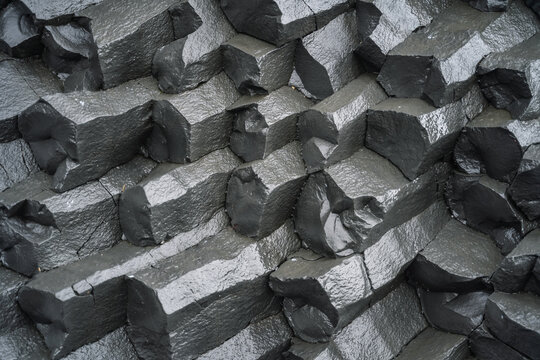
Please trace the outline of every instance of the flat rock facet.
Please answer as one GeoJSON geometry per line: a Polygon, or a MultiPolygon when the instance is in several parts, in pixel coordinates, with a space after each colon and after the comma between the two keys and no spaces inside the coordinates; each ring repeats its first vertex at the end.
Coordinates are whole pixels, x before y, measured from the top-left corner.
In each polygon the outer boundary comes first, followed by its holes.
{"type": "Polygon", "coordinates": [[[102,2],[104,0],[80,0],[76,1],[54,0],[49,0],[45,2],[38,0],[18,0],[27,7],[34,16],[39,24],[57,24],[68,21],[78,12],[92,5],[102,2]]]}
{"type": "Polygon", "coordinates": [[[471,6],[481,11],[505,11],[507,8],[509,1],[507,0],[467,0],[470,6],[471,6]]]}
{"type": "Polygon", "coordinates": [[[18,290],[28,281],[25,277],[10,270],[5,268],[0,268],[0,306],[3,310],[0,314],[0,335],[13,331],[27,324],[27,320],[18,306],[16,302],[18,290]]]}
{"type": "Polygon", "coordinates": [[[518,169],[517,174],[508,190],[509,195],[516,204],[529,220],[540,219],[540,143],[530,146],[525,152],[518,169]]]}
{"type": "Polygon", "coordinates": [[[466,337],[460,335],[443,332],[428,327],[403,348],[402,352],[396,357],[396,360],[465,360],[469,352],[466,337]]]}
{"type": "Polygon", "coordinates": [[[40,170],[33,156],[30,147],[21,138],[7,143],[0,143],[0,192],[10,187],[14,184],[25,179],[32,174],[40,170]]]}
{"type": "Polygon", "coordinates": [[[479,360],[528,360],[525,356],[521,354],[493,336],[489,331],[484,322],[484,323],[472,332],[470,336],[470,349],[479,360]]]}
{"type": "Polygon", "coordinates": [[[22,58],[40,54],[42,47],[40,41],[40,32],[32,17],[32,13],[19,1],[12,1],[7,6],[0,10],[0,50],[11,56],[22,58]]]}
{"type": "Polygon", "coordinates": [[[22,360],[45,359],[49,358],[49,355],[41,337],[37,331],[32,326],[23,326],[0,336],[0,347],[2,350],[2,360],[22,360]]]}
{"type": "Polygon", "coordinates": [[[62,359],[69,360],[84,360],[88,359],[109,360],[137,360],[139,359],[134,348],[127,335],[126,329],[122,327],[108,334],[101,339],[93,343],[83,346],[62,359]]]}

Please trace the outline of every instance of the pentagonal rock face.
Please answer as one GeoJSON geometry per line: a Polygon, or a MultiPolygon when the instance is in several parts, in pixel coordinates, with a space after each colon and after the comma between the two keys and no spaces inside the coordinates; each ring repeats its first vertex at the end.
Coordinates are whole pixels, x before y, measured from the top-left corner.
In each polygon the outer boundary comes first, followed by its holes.
{"type": "Polygon", "coordinates": [[[12,56],[22,58],[40,54],[42,47],[40,41],[40,32],[32,17],[32,13],[19,1],[13,1],[0,11],[0,50],[12,56]]]}
{"type": "Polygon", "coordinates": [[[152,120],[154,124],[150,135],[146,140],[150,156],[159,162],[168,161],[178,163],[192,162],[213,151],[223,148],[228,145],[232,126],[232,114],[227,112],[226,108],[236,101],[239,95],[232,82],[223,72],[197,88],[177,95],[157,95],[158,100],[154,103],[152,113],[152,120]]]}
{"type": "Polygon", "coordinates": [[[233,172],[228,184],[226,204],[228,214],[231,218],[231,225],[236,231],[249,237],[258,238],[268,235],[283,224],[291,215],[292,211],[305,180],[306,174],[301,157],[300,146],[298,142],[292,142],[271,154],[266,159],[240,165],[233,172]]]}
{"type": "Polygon", "coordinates": [[[222,57],[220,49],[220,45],[233,37],[236,33],[225,17],[217,1],[197,0],[185,0],[173,5],[169,10],[170,14],[173,19],[173,25],[175,36],[178,40],[164,46],[157,50],[153,59],[152,73],[159,83],[159,88],[165,93],[177,93],[194,88],[202,82],[207,81],[222,70],[222,57]]]}
{"type": "Polygon", "coordinates": [[[10,187],[14,184],[25,179],[32,174],[40,170],[35,160],[29,147],[21,138],[8,143],[0,143],[0,192],[10,187]]]}
{"type": "Polygon", "coordinates": [[[290,42],[279,47],[273,45],[244,34],[239,34],[223,45],[223,63],[224,69],[227,74],[234,82],[238,90],[243,94],[253,95],[260,94],[266,94],[286,85],[292,72],[295,46],[295,42],[290,42]]]}
{"type": "Polygon", "coordinates": [[[382,0],[356,0],[358,34],[360,38],[360,44],[357,50],[357,54],[365,65],[371,71],[379,71],[385,61],[387,54],[395,47],[402,42],[414,31],[420,27],[428,25],[439,13],[449,6],[450,1],[416,0],[402,0],[390,2],[382,0]]]}
{"type": "Polygon", "coordinates": [[[494,106],[508,110],[514,118],[522,120],[531,120],[540,116],[540,80],[538,76],[540,69],[540,35],[536,35],[504,52],[494,53],[487,56],[478,66],[479,83],[485,96],[494,106]]]}
{"type": "Polygon", "coordinates": [[[423,29],[414,33],[389,53],[387,60],[380,71],[379,80],[389,95],[401,97],[426,97],[438,107],[457,100],[462,97],[473,82],[477,64],[489,53],[503,51],[533,36],[538,31],[538,19],[520,2],[514,2],[506,12],[480,12],[461,1],[457,1],[430,24],[423,29]],[[511,32],[506,31],[509,27],[516,30],[511,32]],[[404,73],[403,68],[409,69],[404,73]]]}
{"type": "Polygon", "coordinates": [[[38,163],[43,170],[54,175],[53,189],[60,192],[68,190],[101,176],[112,168],[128,161],[136,155],[151,126],[150,117],[150,98],[157,92],[142,85],[146,79],[127,83],[107,91],[99,92],[76,92],[46,96],[23,112],[19,118],[19,128],[24,138],[30,145],[38,163]]]}
{"type": "Polygon", "coordinates": [[[366,129],[366,113],[368,108],[386,99],[384,91],[377,83],[373,75],[365,74],[354,80],[342,89],[330,97],[322,101],[301,115],[298,123],[300,139],[302,143],[304,161],[309,173],[314,172],[336,163],[350,156],[363,145],[366,129]]]}
{"type": "Polygon", "coordinates": [[[230,173],[240,162],[229,149],[224,149],[213,152],[194,163],[184,165],[162,164],[157,167],[141,182],[135,186],[129,188],[122,193],[119,206],[120,222],[126,239],[135,245],[144,246],[159,244],[172,238],[179,233],[193,229],[200,223],[208,220],[225,203],[225,192],[230,173]]]}
{"type": "Polygon", "coordinates": [[[216,234],[227,226],[228,219],[224,211],[220,211],[207,222],[186,233],[181,233],[167,243],[159,247],[145,248],[138,247],[126,242],[121,242],[112,248],[87,257],[77,262],[42,273],[37,274],[19,293],[19,304],[36,324],[54,357],[60,357],[90,342],[98,340],[109,332],[123,325],[126,321],[126,311],[127,293],[124,277],[154,265],[159,261],[177,254],[189,247],[197,244],[205,238],[216,234]]]}
{"type": "Polygon", "coordinates": [[[292,337],[292,333],[283,315],[277,314],[251,324],[236,335],[219,346],[201,355],[198,359],[205,360],[226,360],[234,358],[243,353],[249,348],[249,356],[254,359],[275,359],[280,358],[282,352],[286,350],[292,337]]]}
{"type": "Polygon", "coordinates": [[[514,206],[507,196],[507,185],[485,176],[468,175],[456,172],[448,180],[445,194],[447,202],[454,216],[460,221],[468,226],[491,236],[503,254],[508,254],[517,244],[526,233],[535,227],[534,223],[528,222],[514,206]]]}
{"type": "Polygon", "coordinates": [[[473,331],[470,336],[470,348],[477,358],[481,360],[527,360],[527,358],[521,354],[493,336],[483,322],[482,325],[473,331]]]}
{"type": "Polygon", "coordinates": [[[241,98],[228,109],[234,113],[233,131],[231,135],[230,144],[231,150],[245,161],[251,161],[265,158],[274,151],[293,141],[297,138],[297,122],[298,114],[311,107],[312,103],[300,93],[288,87],[283,87],[265,96],[245,96],[241,98]]]}
{"type": "Polygon", "coordinates": [[[540,144],[536,144],[529,147],[524,154],[516,175],[508,191],[511,198],[527,217],[530,220],[540,219],[540,144]]]}
{"type": "Polygon", "coordinates": [[[242,236],[229,228],[178,255],[172,257],[134,275],[128,280],[128,316],[130,337],[136,348],[139,355],[144,359],[183,359],[194,358],[219,345],[242,330],[255,318],[260,318],[277,311],[278,304],[267,284],[267,276],[291,253],[299,247],[299,242],[293,232],[292,224],[288,222],[269,236],[257,242],[242,236]]]}
{"type": "Polygon", "coordinates": [[[323,172],[312,174],[308,179],[296,206],[295,224],[299,235],[309,248],[318,253],[334,256],[339,255],[347,255],[354,251],[361,252],[373,244],[387,231],[420,213],[435,201],[439,195],[436,184],[446,180],[448,166],[436,166],[430,171],[414,181],[410,182],[388,161],[368,149],[361,149],[348,159],[331,166],[323,172]]]}
{"type": "Polygon", "coordinates": [[[305,88],[317,99],[324,99],[339,90],[359,75],[361,71],[360,65],[353,51],[359,44],[355,18],[355,12],[346,12],[333,20],[322,28],[304,37],[298,43],[295,55],[295,68],[305,88]]]}
{"type": "Polygon", "coordinates": [[[459,360],[464,359],[469,353],[466,337],[436,330],[432,328],[427,328],[402,349],[402,352],[396,358],[396,360],[459,360]]]}
{"type": "Polygon", "coordinates": [[[540,141],[540,119],[524,122],[517,120],[511,120],[510,114],[503,110],[497,110],[492,107],[488,107],[478,116],[469,122],[458,139],[454,151],[454,159],[461,170],[469,174],[479,174],[484,173],[497,180],[510,183],[514,178],[518,170],[523,151],[530,145],[540,141]]]}
{"type": "MultiPolygon", "coordinates": [[[[394,164],[411,180],[424,173],[436,162],[450,154],[461,129],[469,120],[461,100],[437,109],[420,99],[410,98],[390,98],[369,109],[367,119],[366,146],[388,159],[394,164]]],[[[480,110],[484,102],[480,92],[477,87],[473,91],[472,99],[480,110]]]]}
{"type": "Polygon", "coordinates": [[[361,255],[352,255],[348,257],[335,259],[324,258],[307,250],[301,250],[293,255],[274,272],[270,275],[270,286],[276,295],[284,297],[284,312],[297,337],[312,343],[329,341],[333,334],[351,322],[360,312],[366,308],[373,293],[361,255]]]}
{"type": "Polygon", "coordinates": [[[495,292],[489,298],[486,306],[485,321],[487,326],[494,336],[512,348],[533,359],[540,358],[540,349],[538,345],[540,342],[540,304],[539,297],[535,295],[523,293],[515,294],[508,294],[499,292],[495,292]]]}
{"type": "Polygon", "coordinates": [[[502,258],[494,243],[485,235],[478,233],[455,220],[450,220],[431,243],[420,253],[410,269],[409,274],[413,281],[424,288],[432,291],[463,292],[486,289],[489,278],[496,269],[502,258]]]}

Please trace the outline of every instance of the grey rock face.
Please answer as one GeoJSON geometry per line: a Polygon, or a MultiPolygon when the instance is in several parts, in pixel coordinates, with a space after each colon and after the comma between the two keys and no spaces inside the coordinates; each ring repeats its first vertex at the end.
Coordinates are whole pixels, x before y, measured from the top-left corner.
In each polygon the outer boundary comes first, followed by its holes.
{"type": "Polygon", "coordinates": [[[537,34],[529,39],[520,43],[504,52],[490,54],[480,63],[477,70],[480,85],[485,96],[494,106],[508,110],[514,118],[522,120],[530,120],[540,117],[540,68],[540,35],[537,34]]]}
{"type": "Polygon", "coordinates": [[[84,360],[88,359],[105,360],[138,360],[138,357],[133,346],[129,340],[125,328],[120,328],[108,334],[98,341],[84,346],[71,353],[63,359],[68,360],[84,360]]]}
{"type": "Polygon", "coordinates": [[[49,356],[42,338],[40,337],[38,332],[33,327],[25,326],[16,329],[0,336],[0,347],[2,350],[2,360],[30,360],[47,359],[49,356]]]}
{"type": "Polygon", "coordinates": [[[228,360],[232,358],[242,360],[275,359],[280,358],[282,352],[287,349],[292,333],[283,315],[278,314],[251,324],[236,335],[216,348],[209,351],[197,358],[203,360],[228,360]]]}
{"type": "Polygon", "coordinates": [[[465,292],[486,289],[491,275],[496,269],[502,258],[496,246],[488,237],[473,230],[455,220],[451,220],[446,225],[429,245],[420,253],[415,261],[410,267],[409,274],[414,282],[424,288],[432,291],[453,292],[465,292]]]}
{"type": "Polygon", "coordinates": [[[227,112],[226,108],[236,101],[239,95],[232,82],[223,72],[197,88],[177,95],[157,95],[158,101],[154,104],[152,112],[152,120],[154,124],[151,134],[146,140],[150,156],[157,161],[168,161],[178,163],[192,162],[211,152],[225,147],[229,144],[229,140],[232,127],[232,114],[227,112]]]}
{"type": "Polygon", "coordinates": [[[242,330],[255,318],[261,318],[277,311],[275,299],[267,284],[267,276],[291,253],[299,247],[299,242],[293,231],[292,224],[288,222],[269,236],[257,242],[236,233],[230,227],[182,253],[161,262],[154,268],[148,268],[130,277],[128,283],[128,333],[140,357],[144,359],[191,359],[219,345],[242,330]]]}
{"type": "Polygon", "coordinates": [[[119,209],[121,227],[128,241],[139,246],[145,246],[159,244],[172,238],[179,233],[187,231],[208,220],[225,202],[225,193],[228,180],[231,172],[240,162],[229,149],[223,149],[211,153],[194,163],[184,165],[170,164],[160,164],[142,181],[136,185],[125,190],[121,195],[119,209]]]}
{"type": "Polygon", "coordinates": [[[481,11],[505,11],[507,8],[509,0],[467,0],[470,6],[471,6],[481,11]]]}
{"type": "Polygon", "coordinates": [[[127,292],[125,281],[126,276],[155,265],[159,261],[177,254],[207,238],[216,234],[227,226],[228,219],[224,211],[219,211],[207,222],[186,233],[181,233],[162,246],[149,248],[142,248],[123,241],[109,249],[87,257],[77,262],[36,275],[19,293],[19,303],[21,307],[37,325],[53,356],[58,358],[88,343],[98,340],[107,334],[123,325],[126,321],[126,312],[127,292]]]}
{"type": "Polygon", "coordinates": [[[312,102],[304,97],[301,93],[288,87],[283,87],[265,96],[245,96],[241,98],[228,109],[234,113],[233,131],[231,135],[230,144],[231,150],[245,161],[252,161],[266,158],[269,154],[291,142],[297,138],[297,120],[300,113],[312,106],[312,102]]]}
{"type": "Polygon", "coordinates": [[[395,47],[405,40],[411,33],[420,27],[428,25],[439,13],[448,7],[451,1],[415,0],[402,0],[390,2],[382,0],[356,0],[356,6],[357,24],[360,43],[356,53],[361,59],[366,68],[372,71],[380,70],[386,59],[387,54],[395,47]]]}
{"type": "Polygon", "coordinates": [[[465,360],[469,352],[467,342],[467,338],[464,336],[439,331],[432,328],[427,328],[402,349],[402,352],[396,358],[396,360],[465,360]]]}
{"type": "Polygon", "coordinates": [[[40,167],[48,173],[54,174],[53,189],[60,192],[68,190],[104,175],[110,169],[130,160],[139,152],[140,146],[151,128],[151,98],[157,90],[150,90],[144,85],[145,79],[130,82],[106,91],[62,93],[46,96],[24,111],[19,118],[19,129],[25,139],[30,145],[40,167]]]}
{"type": "Polygon", "coordinates": [[[177,93],[194,88],[199,84],[208,80],[222,70],[222,57],[220,45],[237,34],[224,15],[217,1],[197,0],[184,0],[171,6],[169,12],[173,20],[174,33],[177,40],[158,49],[155,54],[152,65],[152,74],[158,80],[160,89],[166,93],[177,93]]]}
{"type": "Polygon", "coordinates": [[[0,10],[0,50],[11,56],[22,58],[40,54],[42,47],[40,41],[40,32],[38,27],[32,18],[32,13],[19,1],[13,1],[0,10]]]}
{"type": "Polygon", "coordinates": [[[324,258],[307,250],[301,250],[294,254],[274,272],[270,276],[270,286],[276,295],[284,297],[283,305],[285,315],[296,336],[305,341],[314,343],[329,341],[334,333],[346,326],[363,310],[367,308],[373,292],[361,254],[337,259],[324,258]]]}
{"type": "Polygon", "coordinates": [[[540,16],[540,4],[534,0],[524,0],[525,4],[539,16],[540,16]]]}
{"type": "MultiPolygon", "coordinates": [[[[424,173],[432,167],[434,163],[449,155],[460,132],[469,119],[465,112],[462,100],[447,105],[437,109],[420,99],[410,98],[390,98],[369,109],[367,119],[366,146],[388,159],[394,164],[411,180],[424,173]]],[[[483,106],[483,98],[477,86],[471,92],[471,96],[464,99],[471,99],[477,109],[481,110],[483,106]]]]}
{"type": "Polygon", "coordinates": [[[269,155],[266,159],[240,165],[232,173],[227,190],[226,208],[231,220],[231,226],[240,233],[249,237],[258,238],[266,236],[282,225],[291,216],[292,211],[306,178],[306,172],[302,161],[300,145],[298,142],[293,142],[269,155]]]}
{"type": "Polygon", "coordinates": [[[415,180],[410,182],[388,161],[368,149],[361,149],[347,159],[330,167],[323,172],[310,175],[296,205],[295,224],[300,237],[310,249],[318,253],[332,256],[349,254],[353,252],[362,252],[378,240],[385,232],[417,215],[433,203],[440,196],[436,185],[447,178],[448,167],[444,165],[436,165],[432,170],[415,180]]]}
{"type": "Polygon", "coordinates": [[[425,97],[438,107],[455,101],[462,97],[473,82],[477,64],[489,53],[503,51],[531,37],[538,31],[539,23],[535,16],[519,1],[513,2],[507,12],[481,12],[458,0],[426,27],[414,33],[390,52],[378,78],[388,94],[400,97],[425,97]],[[505,30],[509,28],[516,29],[511,32],[505,30]],[[403,67],[410,70],[402,71],[403,67]]]}
{"type": "Polygon", "coordinates": [[[472,351],[479,360],[527,360],[526,357],[494,337],[489,331],[485,325],[485,323],[481,323],[483,324],[473,331],[470,336],[470,347],[472,351]]]}
{"type": "Polygon", "coordinates": [[[450,218],[445,204],[441,201],[437,201],[420,213],[404,223],[393,228],[388,231],[373,245],[367,248],[364,253],[365,264],[375,293],[390,286],[399,279],[399,275],[403,273],[419,252],[427,246],[435,237],[448,221],[450,218]],[[387,255],[392,253],[392,257],[387,255]]]}
{"type": "Polygon", "coordinates": [[[529,145],[540,142],[540,119],[525,122],[517,120],[511,120],[510,114],[503,110],[497,110],[492,107],[488,107],[478,116],[469,122],[458,139],[454,151],[454,159],[461,170],[469,174],[478,174],[485,173],[497,180],[510,183],[514,178],[518,170],[523,153],[529,145]]]}
{"type": "Polygon", "coordinates": [[[356,25],[355,12],[346,12],[336,18],[320,29],[302,38],[298,43],[295,55],[295,68],[305,88],[317,99],[324,99],[342,88],[360,74],[362,70],[354,52],[359,43],[356,25]]]}
{"type": "Polygon", "coordinates": [[[354,80],[332,96],[322,101],[301,115],[298,123],[300,139],[302,143],[304,160],[309,173],[320,170],[350,156],[363,145],[366,129],[366,113],[368,108],[386,99],[386,95],[375,79],[373,75],[365,74],[354,80]]]}
{"type": "Polygon", "coordinates": [[[8,143],[0,143],[0,193],[14,184],[25,179],[32,174],[38,171],[39,168],[35,161],[29,146],[21,138],[8,143]]]}
{"type": "Polygon", "coordinates": [[[295,46],[295,42],[290,42],[279,47],[273,45],[244,34],[239,34],[222,45],[223,53],[223,62],[224,70],[227,74],[234,82],[240,93],[248,95],[261,95],[269,93],[283,86],[287,85],[292,72],[295,46]]]}
{"type": "Polygon", "coordinates": [[[509,195],[516,204],[530,220],[540,219],[540,144],[531,145],[525,152],[516,175],[511,185],[508,190],[509,195]]]}
{"type": "Polygon", "coordinates": [[[499,292],[495,292],[489,298],[486,306],[485,323],[494,336],[512,348],[533,359],[540,358],[540,349],[538,345],[540,341],[540,299],[537,295],[523,293],[515,294],[508,294],[499,292]]]}
{"type": "Polygon", "coordinates": [[[69,21],[74,14],[92,5],[102,2],[104,0],[79,0],[74,2],[70,1],[66,2],[65,0],[49,0],[45,2],[38,0],[18,0],[26,6],[35,17],[38,23],[45,24],[57,24],[69,21]]]}
{"type": "Polygon", "coordinates": [[[0,314],[0,336],[15,330],[27,324],[27,320],[17,305],[17,293],[20,287],[26,283],[27,279],[23,276],[5,268],[0,268],[0,306],[3,310],[0,314]]]}

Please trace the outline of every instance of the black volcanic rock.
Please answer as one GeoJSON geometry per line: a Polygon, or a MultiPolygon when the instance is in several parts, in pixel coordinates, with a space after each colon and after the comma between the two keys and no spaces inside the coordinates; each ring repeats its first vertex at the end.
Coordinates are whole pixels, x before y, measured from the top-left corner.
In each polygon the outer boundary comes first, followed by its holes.
{"type": "Polygon", "coordinates": [[[507,8],[509,1],[507,0],[466,0],[469,4],[469,5],[481,11],[505,11],[507,8]]]}
{"type": "Polygon", "coordinates": [[[11,56],[22,58],[40,54],[42,47],[40,41],[40,30],[34,22],[31,12],[19,1],[13,1],[4,8],[0,10],[0,50],[11,56]]]}
{"type": "Polygon", "coordinates": [[[25,179],[32,174],[40,170],[28,145],[28,144],[21,139],[18,139],[7,143],[0,143],[0,192],[7,189],[16,183],[25,179]]]}
{"type": "Polygon", "coordinates": [[[493,336],[485,325],[485,322],[470,334],[470,349],[479,360],[527,360],[526,357],[493,336]]]}
{"type": "Polygon", "coordinates": [[[404,347],[400,354],[394,359],[398,360],[465,360],[469,352],[467,341],[465,336],[444,332],[428,327],[423,331],[408,344],[404,347]]]}
{"type": "Polygon", "coordinates": [[[540,219],[540,143],[532,145],[525,151],[516,175],[508,191],[511,198],[527,217],[530,220],[540,219]]]}

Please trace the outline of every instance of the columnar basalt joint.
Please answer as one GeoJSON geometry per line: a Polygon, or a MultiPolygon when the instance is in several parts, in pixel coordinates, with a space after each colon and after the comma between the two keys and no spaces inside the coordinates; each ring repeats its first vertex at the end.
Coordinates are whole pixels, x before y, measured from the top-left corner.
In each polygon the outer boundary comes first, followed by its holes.
{"type": "MultiPolygon", "coordinates": [[[[526,215],[529,220],[540,220],[540,144],[534,144],[527,149],[524,154],[514,179],[511,185],[507,190],[511,198],[522,212],[526,215]]],[[[540,124],[540,118],[537,122],[540,124]]],[[[540,125],[538,128],[540,132],[540,125]]]]}

